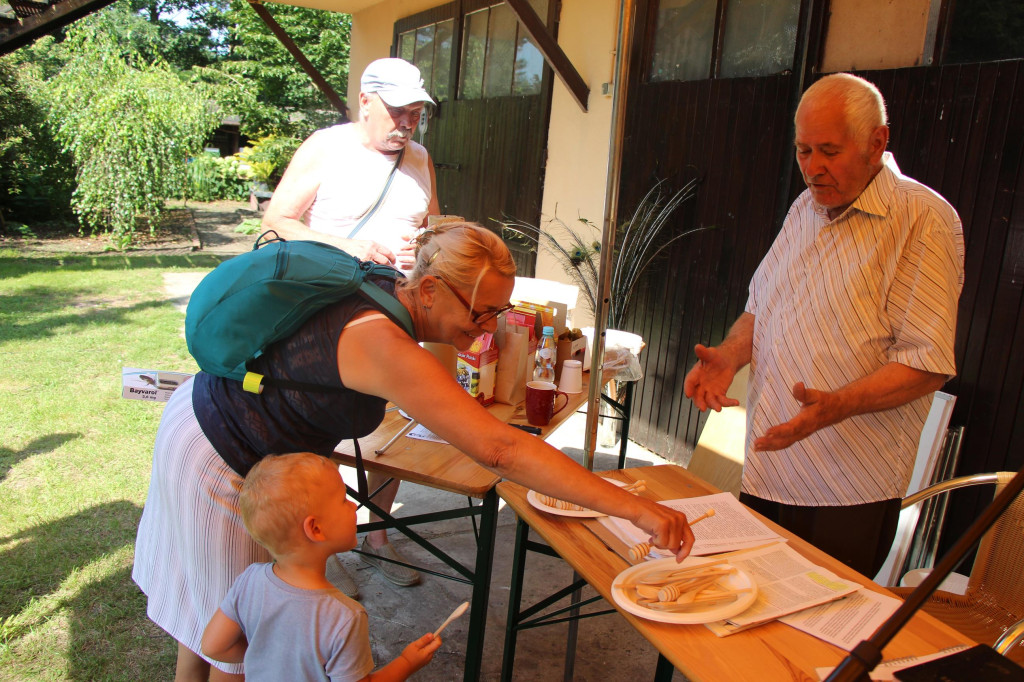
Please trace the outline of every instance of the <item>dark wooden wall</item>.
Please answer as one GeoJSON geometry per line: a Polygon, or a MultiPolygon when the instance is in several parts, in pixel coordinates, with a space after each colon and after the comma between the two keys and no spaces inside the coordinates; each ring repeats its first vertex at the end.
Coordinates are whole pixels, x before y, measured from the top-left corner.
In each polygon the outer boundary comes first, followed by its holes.
{"type": "MultiPolygon", "coordinates": [[[[645,373],[637,394],[631,437],[675,461],[686,461],[704,421],[682,393],[683,376],[692,363],[694,343],[718,343],[744,306],[749,278],[777,232],[787,205],[804,187],[790,160],[793,80],[788,75],[768,78],[637,85],[631,93],[621,205],[628,212],[656,178],[667,178],[677,186],[692,172],[704,179],[696,202],[677,216],[677,230],[691,223],[715,228],[680,240],[666,259],[650,270],[630,327],[649,342],[642,356],[645,373]]],[[[966,426],[958,474],[1019,469],[1024,463],[1024,60],[902,69],[860,73],[878,85],[889,105],[892,132],[890,147],[903,171],[939,191],[958,211],[965,227],[966,280],[959,308],[956,348],[959,375],[944,388],[958,397],[951,424],[966,426]]],[[[991,498],[991,492],[963,492],[954,495],[945,538],[957,538],[991,498]]]]}
{"type": "MultiPolygon", "coordinates": [[[[922,181],[943,195],[957,209],[964,226],[966,251],[964,287],[959,306],[956,348],[958,375],[943,389],[957,396],[951,423],[966,427],[958,474],[1020,469],[1024,464],[1024,59],[996,62],[861,73],[878,85],[889,105],[892,132],[890,145],[904,173],[922,181]]],[[[955,495],[944,537],[948,540],[959,536],[992,498],[991,490],[963,492],[955,495]]]]}
{"type": "Polygon", "coordinates": [[[709,228],[679,240],[663,259],[651,266],[638,294],[633,330],[643,336],[649,346],[641,356],[645,374],[636,394],[632,437],[670,459],[685,461],[697,438],[704,420],[682,393],[683,377],[693,360],[693,345],[721,339],[743,308],[751,275],[777,232],[777,195],[791,145],[788,106],[791,76],[753,79],[733,79],[645,84],[631,95],[624,155],[620,203],[626,216],[656,180],[665,180],[674,189],[696,176],[701,182],[696,200],[676,213],[675,231],[694,225],[709,228]]]}
{"type": "MultiPolygon", "coordinates": [[[[544,65],[539,94],[479,99],[462,99],[455,84],[460,83],[460,60],[465,14],[495,4],[487,0],[455,0],[400,20],[394,25],[392,57],[401,32],[448,19],[454,19],[451,53],[453,57],[448,66],[452,98],[440,102],[430,122],[423,142],[430,152],[435,165],[438,196],[442,213],[458,215],[497,230],[500,221],[509,218],[535,225],[540,224],[553,75],[551,67],[544,65]]],[[[520,276],[534,276],[537,251],[510,244],[520,276]]],[[[558,2],[548,2],[547,24],[557,33],[558,2]]]]}
{"type": "Polygon", "coordinates": [[[545,97],[539,95],[488,99],[446,101],[441,103],[439,113],[429,121],[425,142],[435,163],[441,212],[460,215],[486,225],[495,226],[494,220],[509,216],[535,224],[539,223],[548,118],[545,97]]]}

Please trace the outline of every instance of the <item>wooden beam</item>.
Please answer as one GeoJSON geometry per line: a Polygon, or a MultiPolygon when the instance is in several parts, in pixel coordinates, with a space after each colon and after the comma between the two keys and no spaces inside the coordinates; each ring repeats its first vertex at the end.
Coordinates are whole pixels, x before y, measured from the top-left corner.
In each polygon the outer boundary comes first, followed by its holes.
{"type": "MultiPolygon", "coordinates": [[[[0,27],[0,55],[6,54],[31,43],[35,40],[110,4],[114,0],[63,0],[43,9],[39,12],[30,16],[21,17],[18,26],[0,27]]],[[[17,14],[17,9],[12,6],[13,11],[17,14]]]]}
{"type": "Polygon", "coordinates": [[[537,45],[545,59],[585,113],[588,109],[589,88],[576,69],[542,21],[526,0],[506,0],[507,3],[537,45]]]}
{"type": "Polygon", "coordinates": [[[334,108],[344,116],[348,117],[348,110],[346,105],[316,68],[305,56],[299,48],[263,5],[262,0],[248,0],[249,4],[277,38],[299,64],[305,72],[326,97],[334,108]]]}

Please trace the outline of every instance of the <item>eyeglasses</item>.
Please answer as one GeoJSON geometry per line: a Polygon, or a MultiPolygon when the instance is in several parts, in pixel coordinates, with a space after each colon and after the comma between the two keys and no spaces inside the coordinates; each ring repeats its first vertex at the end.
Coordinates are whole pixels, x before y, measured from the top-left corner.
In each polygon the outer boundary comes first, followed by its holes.
{"type": "Polygon", "coordinates": [[[508,303],[496,309],[482,312],[478,312],[474,310],[469,302],[445,279],[439,275],[435,275],[439,281],[446,285],[460,303],[470,312],[472,322],[477,326],[482,326],[501,314],[506,312],[514,308],[513,303],[508,303]]]}

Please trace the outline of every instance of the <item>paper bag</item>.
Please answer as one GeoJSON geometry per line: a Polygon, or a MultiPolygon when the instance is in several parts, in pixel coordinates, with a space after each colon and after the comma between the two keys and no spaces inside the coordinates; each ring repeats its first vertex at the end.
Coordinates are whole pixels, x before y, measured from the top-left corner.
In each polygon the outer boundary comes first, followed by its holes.
{"type": "Polygon", "coordinates": [[[529,353],[529,328],[512,325],[506,325],[499,350],[495,386],[495,400],[500,403],[514,405],[524,400],[527,377],[529,353]]]}

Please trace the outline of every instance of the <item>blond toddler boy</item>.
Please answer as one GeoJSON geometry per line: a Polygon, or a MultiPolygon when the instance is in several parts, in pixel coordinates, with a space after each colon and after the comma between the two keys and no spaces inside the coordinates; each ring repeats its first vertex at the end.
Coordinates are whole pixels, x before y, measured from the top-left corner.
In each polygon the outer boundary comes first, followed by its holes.
{"type": "Polygon", "coordinates": [[[246,475],[240,495],[240,512],[246,528],[255,540],[268,549],[274,562],[250,565],[235,581],[202,635],[202,654],[222,662],[244,662],[247,682],[263,680],[356,681],[388,682],[404,680],[431,661],[442,640],[429,632],[407,646],[399,657],[375,672],[369,640],[367,615],[362,606],[339,591],[325,578],[326,562],[333,555],[356,547],[356,505],[346,498],[346,490],[338,469],[328,459],[307,452],[265,457],[246,475]]]}

